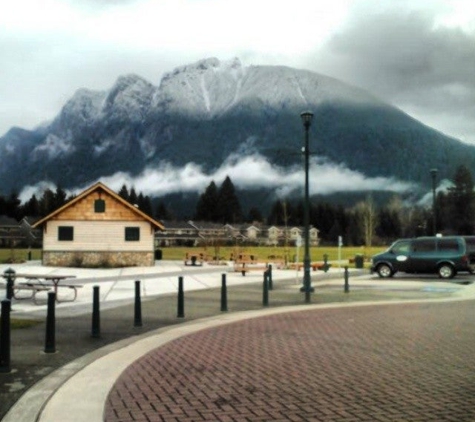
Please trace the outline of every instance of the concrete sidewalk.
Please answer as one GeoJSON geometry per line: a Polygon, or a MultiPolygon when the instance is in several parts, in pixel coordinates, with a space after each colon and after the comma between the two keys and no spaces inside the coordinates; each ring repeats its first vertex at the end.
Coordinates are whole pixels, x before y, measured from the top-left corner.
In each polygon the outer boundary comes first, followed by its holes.
{"type": "MultiPolygon", "coordinates": [[[[61,302],[56,307],[58,316],[76,315],[90,312],[94,286],[99,286],[101,307],[108,308],[121,305],[125,301],[133,299],[135,294],[135,280],[141,280],[141,297],[145,300],[161,295],[173,294],[177,292],[179,275],[184,277],[186,291],[193,291],[221,287],[221,274],[227,274],[227,286],[255,283],[263,280],[263,271],[250,271],[244,276],[239,272],[234,271],[232,262],[222,265],[185,266],[181,261],[158,261],[154,267],[138,267],[103,269],[45,267],[38,261],[31,261],[25,264],[17,265],[0,265],[0,275],[9,267],[19,274],[58,275],[69,275],[74,277],[67,283],[82,285],[78,290],[77,299],[73,302],[61,302]]],[[[36,305],[30,300],[16,300],[14,305],[16,317],[45,314],[47,302],[47,292],[37,294],[41,305],[36,305]]],[[[294,270],[280,270],[273,267],[273,279],[278,280],[295,278],[295,284],[300,285],[303,272],[294,270]]],[[[332,269],[327,273],[320,272],[312,274],[320,279],[325,278],[331,278],[340,275],[343,279],[343,269],[332,269]]],[[[60,289],[57,295],[68,300],[72,295],[68,288],[60,289]]],[[[16,284],[25,280],[17,279],[16,284]]]]}
{"type": "MultiPolygon", "coordinates": [[[[107,420],[133,420],[130,412],[125,419],[118,419],[113,407],[107,407],[107,396],[114,393],[114,383],[119,381],[124,370],[148,352],[153,353],[165,345],[185,335],[199,335],[204,328],[217,329],[224,324],[234,324],[257,317],[306,310],[317,310],[323,313],[324,309],[372,305],[373,301],[329,304],[320,303],[302,306],[286,306],[293,302],[299,304],[299,280],[294,272],[275,270],[273,276],[276,285],[282,287],[272,294],[272,301],[278,308],[263,309],[261,287],[262,273],[251,273],[244,277],[237,273],[227,273],[228,284],[234,296],[230,301],[230,312],[245,311],[234,313],[219,313],[219,288],[224,268],[198,268],[184,267],[175,262],[164,263],[152,269],[100,270],[79,270],[78,283],[84,284],[77,301],[72,303],[63,303],[57,306],[58,326],[58,352],[52,356],[33,356],[31,351],[23,356],[44,364],[46,360],[56,361],[56,370],[40,380],[21,397],[2,420],[7,421],[103,421],[104,411],[108,416],[107,420]],[[85,333],[90,322],[92,285],[101,285],[101,325],[102,336],[109,339],[95,342],[82,333],[75,347],[81,344],[84,355],[72,361],[66,358],[76,356],[69,348],[68,340],[74,343],[78,325],[85,333]],[[136,279],[141,279],[144,300],[142,306],[147,319],[142,330],[153,330],[142,335],[139,330],[127,327],[123,315],[130,314],[136,279]],[[187,318],[176,319],[175,298],[170,296],[176,294],[177,276],[184,275],[187,293],[186,305],[187,318]],[[151,315],[157,307],[168,315],[151,315]],[[114,338],[128,337],[108,344],[114,338]],[[179,327],[171,327],[179,322],[179,327]]],[[[475,299],[475,287],[464,283],[464,278],[460,276],[460,284],[407,279],[381,280],[368,276],[351,278],[351,295],[360,299],[371,298],[378,301],[386,298],[396,305],[398,298],[430,301],[475,299]]],[[[316,273],[311,275],[316,289],[313,301],[318,302],[318,298],[328,292],[342,291],[343,271],[333,270],[330,274],[316,273]]],[[[40,316],[45,313],[45,306],[14,302],[15,317],[40,316]]],[[[30,265],[32,273],[41,270],[30,265]]],[[[31,348],[31,343],[25,342],[24,347],[31,348]]],[[[22,267],[21,272],[25,272],[28,268],[22,267]]],[[[196,420],[179,418],[174,420],[196,420]]],[[[9,377],[15,380],[15,373],[9,377]]],[[[42,270],[58,271],[50,268],[42,270]]]]}

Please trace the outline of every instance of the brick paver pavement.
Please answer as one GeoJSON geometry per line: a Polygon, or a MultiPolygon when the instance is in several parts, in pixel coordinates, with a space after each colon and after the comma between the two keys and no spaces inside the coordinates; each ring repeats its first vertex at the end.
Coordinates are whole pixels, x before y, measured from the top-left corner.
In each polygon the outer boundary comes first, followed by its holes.
{"type": "Polygon", "coordinates": [[[105,411],[105,421],[221,421],[342,421],[475,421],[475,303],[469,301],[440,304],[430,303],[311,310],[261,317],[201,331],[181,338],[153,351],[131,365],[121,376],[110,393],[105,411]]]}

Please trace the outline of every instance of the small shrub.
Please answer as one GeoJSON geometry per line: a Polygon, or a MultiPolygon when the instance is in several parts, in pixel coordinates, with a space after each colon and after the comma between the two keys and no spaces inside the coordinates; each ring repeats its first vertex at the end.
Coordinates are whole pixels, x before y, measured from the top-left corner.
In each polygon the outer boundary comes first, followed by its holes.
{"type": "Polygon", "coordinates": [[[73,267],[82,267],[84,262],[84,257],[80,254],[74,254],[73,258],[72,256],[71,265],[73,267]]]}

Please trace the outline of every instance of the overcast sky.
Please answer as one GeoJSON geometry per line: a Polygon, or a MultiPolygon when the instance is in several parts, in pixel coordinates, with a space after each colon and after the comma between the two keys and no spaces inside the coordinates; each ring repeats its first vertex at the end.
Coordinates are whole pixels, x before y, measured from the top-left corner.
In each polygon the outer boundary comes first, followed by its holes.
{"type": "Polygon", "coordinates": [[[238,56],[245,65],[274,64],[307,69],[328,75],[368,90],[430,126],[475,145],[475,8],[472,0],[293,0],[16,0],[0,5],[0,137],[12,126],[31,128],[54,117],[77,89],[82,87],[101,90],[109,89],[120,74],[135,73],[158,85],[163,73],[207,57],[216,57],[224,61],[238,56]]]}

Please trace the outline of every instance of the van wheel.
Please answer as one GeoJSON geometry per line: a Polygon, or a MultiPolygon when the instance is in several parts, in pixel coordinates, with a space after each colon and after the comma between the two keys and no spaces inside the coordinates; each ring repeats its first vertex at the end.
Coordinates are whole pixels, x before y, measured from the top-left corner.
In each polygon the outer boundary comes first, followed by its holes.
{"type": "Polygon", "coordinates": [[[439,277],[445,279],[449,279],[454,277],[455,275],[455,271],[452,265],[448,264],[443,264],[439,266],[438,271],[439,277]]]}
{"type": "Polygon", "coordinates": [[[392,277],[393,273],[393,272],[390,266],[386,264],[381,264],[377,267],[376,271],[381,278],[387,278],[392,277]]]}

